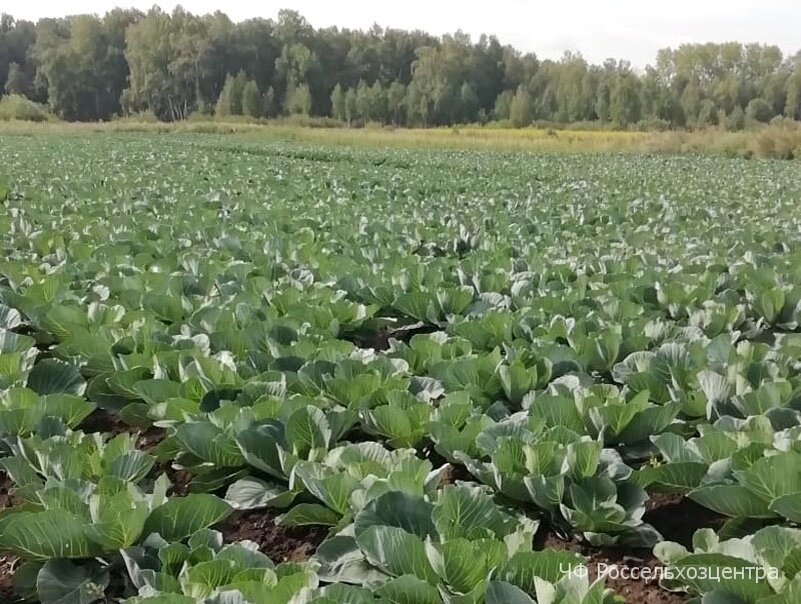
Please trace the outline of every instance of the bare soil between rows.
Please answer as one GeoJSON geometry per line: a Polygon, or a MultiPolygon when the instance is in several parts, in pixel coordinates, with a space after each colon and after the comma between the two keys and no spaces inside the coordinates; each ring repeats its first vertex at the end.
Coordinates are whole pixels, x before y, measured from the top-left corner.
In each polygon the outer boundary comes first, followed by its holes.
{"type": "Polygon", "coordinates": [[[250,511],[236,511],[216,528],[222,532],[226,542],[249,540],[258,544],[260,550],[271,558],[274,563],[289,562],[303,562],[311,557],[327,535],[327,529],[323,527],[305,527],[288,529],[275,524],[276,514],[269,510],[252,510],[250,511]]]}
{"type": "MultiPolygon", "coordinates": [[[[651,495],[646,505],[647,510],[644,519],[660,532],[666,541],[673,541],[691,547],[693,533],[700,528],[719,528],[725,519],[679,495],[669,495],[656,493],[651,495]]],[[[537,548],[565,550],[585,556],[590,577],[595,579],[600,565],[629,570],[624,575],[630,578],[632,569],[656,569],[662,566],[661,562],[655,557],[651,549],[618,547],[594,547],[575,539],[565,540],[550,530],[537,539],[537,548]]],[[[688,598],[687,594],[670,592],[661,588],[656,580],[622,578],[618,574],[607,576],[606,585],[624,598],[627,604],[684,604],[688,598]]]]}
{"type": "MultiPolygon", "coordinates": [[[[15,555],[2,555],[0,558],[0,601],[4,604],[10,604],[16,601],[13,590],[12,577],[18,561],[15,555]]],[[[14,503],[13,487],[13,483],[5,472],[0,471],[0,509],[11,507],[14,503]]]]}
{"type": "MultiPolygon", "coordinates": [[[[249,540],[258,544],[260,550],[276,562],[301,562],[309,559],[327,536],[328,528],[321,527],[284,528],[274,523],[278,514],[271,510],[236,511],[216,528],[222,532],[226,542],[249,540]]],[[[719,528],[725,519],[679,495],[653,493],[646,504],[647,510],[644,519],[660,532],[665,539],[690,546],[694,532],[703,527],[719,528]]],[[[586,556],[590,577],[594,576],[598,565],[638,568],[655,568],[661,565],[650,549],[593,547],[575,538],[566,539],[555,530],[543,530],[536,540],[537,548],[567,550],[586,556]]],[[[606,585],[624,598],[627,604],[682,604],[687,601],[688,595],[662,590],[656,581],[623,579],[618,577],[607,577],[606,585]]],[[[112,414],[102,410],[97,410],[81,425],[85,432],[105,432],[116,434],[135,431],[112,414]]],[[[16,556],[0,556],[0,602],[7,604],[15,602],[12,584],[12,576],[18,562],[16,556]]],[[[173,483],[172,492],[177,495],[186,494],[190,476],[183,471],[173,469],[168,461],[156,465],[158,473],[166,472],[173,483]]],[[[164,438],[164,431],[157,428],[150,428],[143,431],[137,431],[139,448],[150,451],[164,438]]],[[[465,467],[449,464],[441,478],[440,487],[460,481],[473,480],[465,467]]],[[[0,509],[14,505],[13,484],[5,473],[0,472],[0,509]]]]}
{"type": "MultiPolygon", "coordinates": [[[[217,528],[222,531],[226,542],[248,539],[257,543],[261,551],[266,554],[275,562],[301,562],[310,558],[327,535],[327,529],[314,527],[286,529],[275,524],[276,514],[269,510],[237,511],[217,528]]],[[[645,520],[650,523],[668,540],[691,546],[693,532],[702,527],[718,528],[725,519],[679,495],[654,494],[649,501],[645,520]]],[[[594,571],[601,565],[622,567],[655,569],[661,565],[650,549],[593,547],[576,539],[565,540],[552,531],[546,531],[535,541],[538,548],[568,550],[586,557],[591,577],[595,577],[594,571]]],[[[683,604],[689,598],[686,594],[669,592],[661,588],[656,580],[652,581],[607,577],[606,585],[624,598],[627,604],[683,604]]],[[[440,486],[471,478],[461,466],[449,465],[442,477],[440,486]]]]}

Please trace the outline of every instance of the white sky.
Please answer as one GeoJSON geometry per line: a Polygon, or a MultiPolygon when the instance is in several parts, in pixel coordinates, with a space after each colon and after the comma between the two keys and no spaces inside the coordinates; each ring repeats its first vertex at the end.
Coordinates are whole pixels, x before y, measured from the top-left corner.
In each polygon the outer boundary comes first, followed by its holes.
{"type": "MultiPolygon", "coordinates": [[[[801,0],[672,0],[657,2],[646,0],[497,0],[490,2],[443,0],[408,0],[388,2],[384,0],[184,0],[180,4],[193,13],[203,13],[221,9],[236,21],[252,17],[275,17],[281,7],[299,10],[315,27],[334,25],[352,28],[369,28],[373,23],[404,29],[422,29],[435,34],[449,33],[460,29],[476,37],[481,33],[496,34],[503,43],[509,43],[524,51],[535,51],[540,58],[558,58],[566,50],[580,51],[591,62],[600,62],[609,57],[628,59],[640,67],[652,62],[659,48],[687,42],[725,41],[760,42],[779,45],[787,55],[801,49],[801,0]]],[[[146,11],[155,0],[33,0],[0,9],[17,17],[32,20],[47,16],[61,16],[80,13],[103,13],[115,6],[133,6],[146,11]]],[[[162,0],[155,3],[170,11],[176,3],[162,0]]]]}

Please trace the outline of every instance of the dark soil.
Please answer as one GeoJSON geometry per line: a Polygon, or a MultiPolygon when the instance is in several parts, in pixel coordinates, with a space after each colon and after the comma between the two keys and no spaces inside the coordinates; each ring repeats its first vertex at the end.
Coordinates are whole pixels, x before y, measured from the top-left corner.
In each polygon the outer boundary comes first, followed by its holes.
{"type": "Polygon", "coordinates": [[[440,331],[441,328],[434,325],[417,323],[419,324],[400,327],[390,331],[388,336],[397,340],[405,342],[409,342],[413,336],[420,334],[428,334],[440,331]]]}
{"type": "MultiPolygon", "coordinates": [[[[0,601],[4,604],[9,604],[16,601],[14,596],[12,582],[12,575],[17,563],[17,558],[12,555],[0,556],[0,601]]],[[[15,503],[13,491],[13,483],[5,472],[0,472],[0,509],[13,506],[15,503]]]]}
{"type": "MultiPolygon", "coordinates": [[[[620,569],[658,568],[661,564],[649,549],[603,548],[593,547],[573,539],[567,542],[553,533],[549,533],[539,540],[536,549],[546,549],[565,550],[577,553],[587,558],[586,564],[591,581],[597,577],[599,565],[616,566],[620,569]]],[[[660,588],[657,579],[649,580],[635,580],[614,575],[606,578],[605,585],[624,598],[626,604],[685,604],[687,595],[668,592],[660,588]]],[[[621,570],[619,574],[626,574],[621,570]]]]}
{"type": "Polygon", "coordinates": [[[170,464],[166,464],[165,471],[172,484],[171,495],[180,496],[186,496],[189,492],[189,485],[193,476],[184,470],[175,470],[170,464]]]}
{"type": "Polygon", "coordinates": [[[474,480],[471,474],[467,471],[465,467],[459,464],[447,464],[445,469],[440,477],[439,488],[443,488],[448,485],[458,482],[469,481],[473,482],[474,480]]]}
{"type": "Polygon", "coordinates": [[[16,504],[16,503],[13,491],[14,483],[5,472],[0,471],[0,509],[10,507],[16,504]]]}
{"type": "Polygon", "coordinates": [[[118,416],[103,409],[97,408],[80,424],[80,429],[87,433],[107,433],[115,435],[131,431],[131,428],[124,423],[118,416]]]}
{"type": "Polygon", "coordinates": [[[11,555],[0,556],[0,601],[4,604],[11,604],[17,601],[13,591],[12,578],[13,573],[18,561],[16,557],[11,555]]]}
{"type": "Polygon", "coordinates": [[[227,520],[217,527],[223,534],[226,542],[231,542],[239,540],[250,540],[258,544],[260,551],[266,554],[276,563],[288,561],[295,562],[301,562],[306,560],[315,552],[317,547],[326,538],[327,530],[323,527],[305,527],[286,529],[275,524],[275,515],[269,510],[235,511],[227,520]]]}
{"type": "MultiPolygon", "coordinates": [[[[698,505],[679,494],[652,493],[646,505],[647,510],[643,520],[658,530],[667,541],[673,541],[689,547],[692,543],[692,536],[697,529],[709,527],[718,530],[726,519],[698,505]]],[[[596,578],[599,565],[634,568],[656,568],[663,566],[650,549],[624,548],[601,548],[588,545],[575,538],[566,540],[557,535],[554,530],[537,539],[536,549],[555,549],[572,551],[586,557],[590,578],[596,578]]],[[[606,577],[606,586],[622,596],[627,604],[684,604],[687,600],[688,595],[665,591],[658,586],[658,576],[651,580],[623,578],[619,574],[606,577]]]]}
{"type": "Polygon", "coordinates": [[[663,535],[664,540],[676,542],[688,547],[692,546],[692,538],[695,531],[701,528],[712,528],[717,531],[725,521],[724,517],[701,506],[680,494],[651,493],[646,504],[646,513],[643,520],[650,524],[663,535]]]}
{"type": "MultiPolygon", "coordinates": [[[[271,510],[236,511],[218,527],[227,542],[247,539],[256,542],[261,550],[277,563],[286,561],[299,562],[307,560],[326,537],[328,530],[324,527],[283,528],[275,525],[276,516],[271,510]]],[[[663,535],[664,539],[690,546],[694,532],[703,526],[718,530],[725,519],[680,495],[653,493],[646,505],[645,520],[663,535]]],[[[552,529],[537,540],[536,549],[552,549],[573,551],[586,557],[591,578],[595,577],[599,565],[635,568],[655,568],[661,565],[649,549],[591,547],[575,538],[565,539],[552,529]]],[[[614,590],[629,604],[684,604],[687,599],[687,595],[667,592],[659,587],[657,580],[637,580],[608,576],[605,585],[614,590]]],[[[116,414],[98,408],[80,426],[86,433],[101,432],[114,434],[139,432],[122,422],[116,414]]],[[[416,333],[427,333],[436,329],[428,326],[416,326],[410,329],[387,330],[354,339],[357,345],[385,351],[391,338],[407,341],[416,333]]],[[[15,556],[0,556],[0,604],[11,604],[14,600],[11,577],[18,562],[15,556]]],[[[153,475],[166,473],[173,484],[171,494],[186,495],[192,476],[185,471],[175,469],[169,461],[156,464],[153,475]]],[[[152,427],[138,433],[137,447],[151,453],[165,437],[165,430],[152,427]]],[[[441,476],[439,487],[474,479],[461,464],[448,464],[441,476]]],[[[0,508],[14,505],[13,484],[4,473],[0,473],[0,508]]],[[[427,456],[436,468],[447,463],[432,448],[427,456]]]]}
{"type": "Polygon", "coordinates": [[[142,430],[124,423],[117,414],[97,408],[80,424],[80,429],[87,433],[106,433],[114,436],[124,433],[138,434],[137,448],[146,452],[151,452],[166,438],[166,431],[160,427],[150,426],[142,430]]]}
{"type": "Polygon", "coordinates": [[[381,330],[381,331],[370,333],[358,333],[349,338],[357,347],[367,349],[371,348],[378,351],[384,351],[389,349],[389,339],[391,336],[389,330],[381,330]]]}
{"type": "Polygon", "coordinates": [[[137,448],[146,452],[150,453],[166,438],[166,432],[164,429],[153,426],[151,426],[140,433],[137,444],[137,448]]]}
{"type": "Polygon", "coordinates": [[[168,492],[169,495],[184,496],[189,493],[189,484],[192,479],[192,475],[186,471],[174,468],[171,461],[166,461],[162,462],[157,462],[150,471],[149,477],[154,480],[162,474],[166,474],[172,485],[168,492]]]}
{"type": "Polygon", "coordinates": [[[380,351],[388,350],[390,338],[404,342],[408,342],[414,335],[432,333],[440,330],[440,328],[433,325],[415,324],[389,329],[383,329],[377,332],[365,333],[354,333],[349,339],[360,348],[371,348],[380,351]]]}

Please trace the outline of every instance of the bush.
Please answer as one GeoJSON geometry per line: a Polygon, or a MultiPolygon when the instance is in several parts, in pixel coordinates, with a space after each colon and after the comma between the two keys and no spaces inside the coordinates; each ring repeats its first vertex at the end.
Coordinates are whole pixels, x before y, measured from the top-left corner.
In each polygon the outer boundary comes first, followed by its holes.
{"type": "Polygon", "coordinates": [[[701,104],[696,124],[699,127],[718,126],[718,112],[714,103],[710,100],[706,99],[701,104]]]}
{"type": "MultiPolygon", "coordinates": [[[[186,121],[192,123],[198,123],[211,122],[215,121],[216,117],[213,113],[211,114],[204,112],[198,110],[198,111],[193,112],[188,116],[186,121]]],[[[228,121],[227,119],[222,121],[228,121]]]]}
{"type": "Polygon", "coordinates": [[[119,123],[131,123],[135,124],[144,123],[153,123],[151,124],[159,123],[158,119],[152,111],[141,111],[132,113],[122,116],[116,116],[112,118],[112,121],[119,123]]]}
{"type": "Polygon", "coordinates": [[[0,97],[0,120],[5,121],[17,120],[24,121],[42,122],[48,120],[48,114],[42,106],[32,101],[21,95],[13,94],[0,97]]]}
{"type": "Polygon", "coordinates": [[[801,156],[801,128],[778,125],[759,130],[750,142],[748,148],[756,157],[791,160],[801,156]]]}
{"type": "Polygon", "coordinates": [[[297,114],[273,120],[270,123],[281,125],[296,126],[312,128],[338,128],[343,126],[344,124],[338,120],[329,117],[298,115],[297,114]]]}
{"type": "Polygon", "coordinates": [[[619,131],[622,129],[609,122],[604,122],[597,120],[586,120],[566,123],[542,119],[538,119],[533,121],[531,125],[537,129],[542,130],[554,129],[560,131],[591,132],[606,132],[619,131]]]}
{"type": "Polygon", "coordinates": [[[774,116],[773,110],[769,104],[764,99],[756,98],[749,103],[746,109],[746,116],[751,121],[761,123],[768,123],[774,116]]]}
{"type": "Polygon", "coordinates": [[[502,120],[497,120],[489,122],[486,127],[493,129],[513,129],[514,127],[510,120],[506,119],[502,120]]]}
{"type": "Polygon", "coordinates": [[[662,119],[653,117],[642,120],[636,124],[636,130],[642,132],[665,132],[671,130],[671,125],[669,121],[662,119]]]}
{"type": "Polygon", "coordinates": [[[533,100],[529,92],[523,86],[519,86],[515,95],[512,99],[509,110],[509,117],[514,126],[518,128],[528,126],[532,123],[534,116],[534,109],[533,100]]]}
{"type": "Polygon", "coordinates": [[[731,131],[738,131],[743,129],[746,124],[746,117],[745,113],[740,105],[736,105],[732,112],[727,116],[723,122],[725,129],[731,131]]]}

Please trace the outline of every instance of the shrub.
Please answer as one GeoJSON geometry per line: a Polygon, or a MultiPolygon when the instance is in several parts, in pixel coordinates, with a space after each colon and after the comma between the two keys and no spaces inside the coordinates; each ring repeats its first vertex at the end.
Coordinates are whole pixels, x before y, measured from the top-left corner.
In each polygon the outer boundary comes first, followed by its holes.
{"type": "Polygon", "coordinates": [[[280,125],[308,127],[309,128],[335,128],[342,127],[343,123],[330,117],[316,116],[292,115],[270,121],[273,123],[280,125]]]}
{"type": "Polygon", "coordinates": [[[141,123],[153,123],[151,124],[159,123],[158,119],[152,111],[141,111],[123,115],[125,116],[115,116],[112,121],[120,123],[132,123],[136,124],[141,123]]]}
{"type": "Polygon", "coordinates": [[[187,119],[187,122],[194,123],[199,123],[212,122],[217,119],[215,115],[203,112],[198,110],[190,114],[187,119]]]}
{"type": "Polygon", "coordinates": [[[746,117],[745,113],[740,105],[736,105],[730,114],[726,118],[723,123],[725,128],[730,131],[738,131],[743,129],[746,124],[746,117]]]}
{"type": "Polygon", "coordinates": [[[639,121],[636,126],[636,130],[643,132],[665,132],[671,130],[671,125],[669,121],[654,117],[652,117],[639,121]]]}
{"type": "Polygon", "coordinates": [[[699,127],[718,126],[718,111],[713,101],[707,99],[702,101],[699,112],[696,125],[699,127]]]}
{"type": "Polygon", "coordinates": [[[774,115],[771,106],[764,99],[756,98],[749,103],[746,109],[746,114],[749,120],[756,122],[763,123],[769,122],[774,115]]]}
{"type": "Polygon", "coordinates": [[[758,157],[791,160],[797,158],[801,155],[801,128],[782,126],[777,125],[760,130],[753,138],[748,150],[758,157]]]}
{"type": "Polygon", "coordinates": [[[43,107],[21,95],[15,94],[10,94],[0,98],[0,120],[5,121],[16,120],[25,121],[42,122],[48,119],[47,113],[43,107]]]}
{"type": "Polygon", "coordinates": [[[532,97],[528,91],[523,87],[519,86],[516,93],[511,102],[509,116],[514,126],[519,128],[528,126],[532,123],[534,116],[534,109],[532,97]]]}

